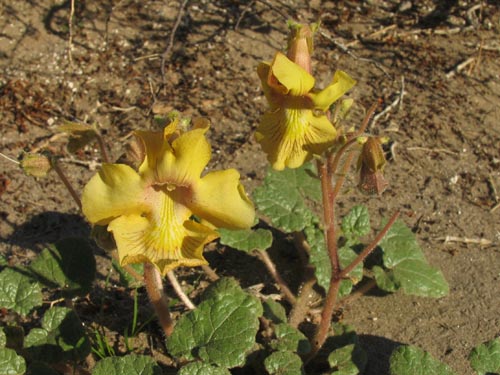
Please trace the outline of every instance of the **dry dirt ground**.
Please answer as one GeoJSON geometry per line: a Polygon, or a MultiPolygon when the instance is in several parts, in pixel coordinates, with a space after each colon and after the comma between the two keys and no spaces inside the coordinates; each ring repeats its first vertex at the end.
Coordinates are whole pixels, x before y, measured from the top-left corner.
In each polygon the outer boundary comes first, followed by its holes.
{"type": "MultiPolygon", "coordinates": [[[[322,34],[316,37],[314,70],[320,87],[326,85],[336,68],[345,70],[359,82],[349,95],[358,103],[349,122],[359,126],[365,108],[380,99],[379,115],[370,132],[390,136],[392,146],[386,174],[391,186],[380,198],[368,198],[351,189],[357,181],[349,181],[346,197],[340,201],[344,213],[354,203],[368,204],[376,227],[382,217],[401,209],[403,220],[415,231],[430,263],[441,268],[450,285],[450,295],[438,300],[372,293],[343,308],[343,321],[354,325],[370,358],[366,374],[386,374],[390,352],[399,344],[412,344],[423,348],[461,374],[473,374],[466,357],[475,345],[500,336],[500,208],[496,210],[500,197],[500,4],[496,1],[430,0],[420,1],[304,1],[290,0],[242,1],[188,1],[174,36],[172,32],[181,2],[164,0],[76,1],[71,29],[68,25],[70,1],[1,1],[0,19],[0,152],[15,159],[24,151],[48,149],[63,158],[62,164],[79,191],[93,173],[93,165],[79,165],[78,160],[98,160],[98,151],[90,147],[73,158],[65,150],[65,140],[55,129],[65,119],[97,124],[106,137],[113,159],[120,158],[132,129],[154,127],[152,109],[154,103],[190,116],[208,116],[213,124],[210,133],[214,154],[212,167],[238,167],[249,192],[260,182],[266,172],[266,161],[252,135],[266,104],[254,69],[260,60],[270,60],[276,51],[285,48],[287,18],[305,22],[322,21],[322,34]],[[162,53],[167,50],[164,80],[160,69],[162,53]],[[70,64],[68,49],[70,38],[72,47],[70,64]]],[[[89,230],[70,197],[54,175],[38,180],[25,176],[14,163],[0,157],[0,252],[13,262],[28,263],[44,243],[75,233],[87,235],[89,230]]],[[[103,322],[97,315],[102,298],[117,323],[106,326],[112,331],[131,310],[130,291],[110,286],[80,305],[84,320],[103,322]]],[[[222,274],[233,259],[243,265],[238,273],[245,287],[268,279],[264,276],[244,275],[250,261],[221,247],[209,257],[222,274]]],[[[98,256],[101,281],[106,278],[110,263],[101,251],[98,256]]],[[[272,255],[278,258],[287,255],[278,251],[272,255]]]]}

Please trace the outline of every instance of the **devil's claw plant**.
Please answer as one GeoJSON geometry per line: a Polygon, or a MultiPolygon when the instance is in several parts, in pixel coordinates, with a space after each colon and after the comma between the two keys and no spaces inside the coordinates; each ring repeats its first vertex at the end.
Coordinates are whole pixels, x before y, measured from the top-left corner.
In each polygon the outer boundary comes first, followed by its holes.
{"type": "MultiPolygon", "coordinates": [[[[355,169],[359,174],[359,190],[381,196],[388,185],[383,173],[386,162],[382,146],[386,139],[365,132],[376,105],[369,109],[360,126],[346,125],[346,117],[354,100],[342,97],[357,83],[346,72],[336,71],[327,87],[318,89],[312,70],[311,54],[316,27],[290,23],[290,36],[286,53],[276,52],[271,61],[258,64],[257,71],[268,105],[254,134],[271,166],[261,186],[253,191],[252,201],[246,194],[236,170],[205,171],[212,152],[206,136],[210,123],[204,119],[184,120],[178,113],[161,120],[163,127],[158,131],[136,131],[129,163],[110,163],[103,138],[94,126],[67,122],[60,128],[69,134],[71,152],[97,141],[103,153],[102,166],[84,187],[81,200],[66,178],[54,155],[26,155],[21,165],[27,174],[41,178],[54,168],[93,228],[93,241],[113,255],[113,268],[118,270],[126,288],[144,285],[165,338],[161,366],[132,343],[130,337],[145,328],[137,320],[137,297],[131,325],[123,330],[127,351],[120,350],[101,329],[82,324],[74,301],[92,296],[96,270],[92,241],[72,237],[47,246],[29,265],[13,265],[0,257],[0,305],[15,318],[0,330],[0,374],[65,374],[69,373],[118,374],[230,374],[239,368],[254,374],[362,374],[369,360],[354,328],[341,322],[335,312],[352,291],[377,287],[387,292],[401,292],[423,297],[439,298],[449,294],[448,285],[439,270],[428,264],[413,233],[398,218],[398,211],[373,226],[366,207],[356,204],[345,217],[339,218],[335,207],[347,174],[355,169]],[[237,279],[225,277],[226,269],[212,270],[203,254],[205,245],[219,238],[218,246],[228,246],[260,260],[274,282],[263,290],[242,287],[237,279]],[[282,246],[286,237],[293,243],[295,268],[293,275],[274,263],[267,249],[282,246]],[[175,273],[181,267],[202,267],[206,281],[189,286],[194,302],[178,283],[175,273]],[[167,278],[176,294],[167,297],[164,291],[163,278],[167,278]],[[41,307],[44,292],[55,298],[54,305],[41,307]],[[25,325],[24,316],[40,317],[38,324],[25,325]],[[170,313],[174,304],[177,314],[170,313]],[[67,306],[54,306],[63,301],[67,306]]],[[[450,369],[416,347],[400,346],[390,359],[390,374],[453,374],[450,369]]],[[[472,366],[480,374],[499,371],[498,340],[483,344],[471,353],[472,366]]],[[[237,269],[252,279],[255,269],[237,269]]]]}

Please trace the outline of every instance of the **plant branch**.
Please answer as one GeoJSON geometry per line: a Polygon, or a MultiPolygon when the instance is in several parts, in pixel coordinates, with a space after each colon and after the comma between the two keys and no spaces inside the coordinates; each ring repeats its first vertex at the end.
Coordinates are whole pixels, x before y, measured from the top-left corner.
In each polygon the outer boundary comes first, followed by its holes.
{"type": "Polygon", "coordinates": [[[76,192],[67,178],[65,174],[61,168],[56,158],[51,158],[51,163],[52,167],[56,172],[59,177],[67,189],[80,210],[80,212],[82,208],[81,201],[78,194],[76,192]]]}
{"type": "Polygon", "coordinates": [[[144,263],[144,281],[149,298],[153,306],[161,326],[167,338],[172,334],[174,326],[168,305],[168,299],[164,292],[162,280],[159,270],[151,263],[144,263]]]}
{"type": "Polygon", "coordinates": [[[170,271],[167,273],[167,277],[179,299],[183,302],[188,309],[193,310],[196,308],[196,307],[182,289],[173,271],[170,271]]]}
{"type": "Polygon", "coordinates": [[[377,245],[387,233],[394,223],[399,216],[399,211],[396,211],[381,231],[377,235],[372,241],[369,245],[367,245],[364,249],[352,263],[340,272],[339,278],[341,279],[344,278],[359,264],[374,250],[377,245]]]}
{"type": "Polygon", "coordinates": [[[313,290],[316,280],[314,269],[310,264],[305,268],[304,275],[304,280],[299,291],[298,296],[294,305],[289,315],[288,322],[292,327],[297,328],[302,321],[303,321],[309,310],[309,306],[311,299],[314,295],[313,290]]]}
{"type": "Polygon", "coordinates": [[[202,269],[210,280],[210,281],[214,282],[218,280],[219,280],[220,277],[217,274],[209,265],[202,265],[201,267],[202,269]]]}
{"type": "Polygon", "coordinates": [[[291,291],[286,283],[278,272],[274,263],[270,257],[266,250],[261,251],[257,250],[253,250],[253,254],[257,257],[263,262],[271,276],[272,276],[286,300],[293,305],[296,303],[296,297],[291,291]]]}

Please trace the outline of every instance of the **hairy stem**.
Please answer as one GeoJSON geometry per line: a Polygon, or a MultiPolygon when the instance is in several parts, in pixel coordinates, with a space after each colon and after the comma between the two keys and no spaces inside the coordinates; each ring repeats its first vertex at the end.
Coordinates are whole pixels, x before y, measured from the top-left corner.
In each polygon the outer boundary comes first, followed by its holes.
{"type": "Polygon", "coordinates": [[[214,282],[218,280],[219,280],[220,277],[217,274],[209,265],[202,265],[201,267],[202,269],[210,280],[210,281],[214,282]]]}
{"type": "Polygon", "coordinates": [[[188,309],[193,310],[196,308],[196,307],[182,289],[173,271],[171,271],[167,273],[167,277],[172,286],[172,287],[179,298],[185,305],[188,309]]]}
{"type": "Polygon", "coordinates": [[[288,322],[292,327],[297,328],[302,321],[303,321],[309,310],[309,306],[312,299],[315,295],[313,288],[316,282],[314,267],[309,265],[305,268],[304,275],[304,281],[302,284],[297,297],[296,302],[293,306],[288,318],[288,322]]]}
{"type": "Polygon", "coordinates": [[[289,288],[287,284],[283,279],[277,270],[275,265],[266,250],[261,251],[256,250],[252,253],[261,260],[264,264],[268,271],[275,281],[284,297],[290,304],[294,305],[296,302],[296,298],[289,288]]]}
{"type": "Polygon", "coordinates": [[[167,338],[172,334],[174,326],[168,305],[168,299],[164,292],[162,278],[158,269],[151,263],[144,263],[144,281],[149,298],[153,306],[161,326],[167,338]]]}
{"type": "Polygon", "coordinates": [[[66,188],[69,192],[75,202],[80,210],[82,209],[81,201],[78,194],[76,192],[64,173],[59,164],[56,158],[52,158],[51,163],[53,169],[54,169],[66,188]]]}

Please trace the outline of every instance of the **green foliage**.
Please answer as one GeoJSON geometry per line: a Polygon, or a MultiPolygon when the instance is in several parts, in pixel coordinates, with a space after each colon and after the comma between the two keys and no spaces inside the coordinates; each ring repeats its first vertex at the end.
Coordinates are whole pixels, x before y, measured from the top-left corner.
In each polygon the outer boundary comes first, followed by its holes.
{"type": "Polygon", "coordinates": [[[330,374],[341,375],[355,375],[362,374],[365,368],[367,361],[367,356],[365,352],[361,347],[359,343],[359,339],[352,326],[336,323],[333,326],[334,336],[329,337],[324,348],[330,351],[328,358],[328,362],[330,366],[331,370],[330,374]]]}
{"type": "Polygon", "coordinates": [[[435,359],[428,353],[414,346],[400,346],[391,354],[390,361],[390,374],[393,375],[456,375],[449,367],[435,359]]]}
{"type": "Polygon", "coordinates": [[[152,358],[148,356],[131,354],[121,357],[109,357],[101,360],[97,363],[92,372],[93,375],[121,375],[125,374],[130,375],[161,375],[162,373],[160,368],[152,358]]]}
{"type": "Polygon", "coordinates": [[[264,364],[265,368],[270,375],[298,375],[304,373],[302,369],[302,361],[300,357],[296,354],[290,351],[278,351],[273,353],[265,359],[264,364]]]}
{"type": "Polygon", "coordinates": [[[181,316],[172,335],[167,341],[167,348],[172,355],[190,360],[197,358],[207,363],[229,368],[242,365],[245,361],[245,357],[255,344],[255,338],[259,325],[258,318],[262,315],[263,311],[260,301],[244,292],[239,286],[235,280],[226,278],[218,281],[208,288],[204,295],[203,302],[198,305],[197,309],[181,316]]]}
{"type": "Polygon", "coordinates": [[[0,374],[7,375],[17,375],[24,374],[26,370],[26,363],[23,357],[19,356],[14,350],[6,348],[0,348],[0,374]]]}
{"type": "Polygon", "coordinates": [[[433,267],[428,264],[420,247],[414,235],[408,227],[402,221],[396,221],[379,244],[383,251],[383,260],[384,266],[389,270],[385,271],[388,275],[383,275],[380,269],[374,269],[377,285],[382,289],[388,291],[393,291],[400,288],[407,294],[421,296],[438,298],[449,294],[449,287],[441,271],[433,267]]]}
{"type": "MultiPolygon", "coordinates": [[[[131,288],[136,288],[141,286],[142,282],[133,277],[132,275],[119,264],[120,263],[113,258],[112,263],[113,268],[119,275],[120,283],[126,287],[131,288]]],[[[138,275],[143,275],[143,263],[139,264],[128,264],[138,275]]]]}
{"type": "Polygon", "coordinates": [[[285,308],[279,303],[268,297],[263,303],[263,316],[271,321],[276,324],[279,323],[283,323],[287,321],[287,317],[285,308]]]}
{"type": "Polygon", "coordinates": [[[472,350],[470,354],[469,359],[471,363],[471,367],[476,371],[478,375],[493,374],[500,374],[500,338],[490,341],[480,345],[472,350]]]}
{"type": "Polygon", "coordinates": [[[295,328],[285,323],[281,323],[274,326],[274,328],[276,339],[271,342],[271,347],[276,350],[281,351],[291,351],[299,354],[304,355],[310,352],[311,348],[310,344],[308,340],[302,332],[295,328]]]}
{"type": "Polygon", "coordinates": [[[53,307],[46,312],[42,320],[42,328],[33,328],[25,338],[25,347],[32,358],[47,362],[57,362],[67,360],[80,360],[85,358],[90,352],[90,343],[87,337],[79,319],[73,310],[63,307],[53,307]]]}
{"type": "Polygon", "coordinates": [[[262,229],[260,228],[256,230],[228,230],[222,228],[218,230],[220,234],[220,242],[224,245],[226,245],[238,250],[248,252],[255,250],[265,250],[270,247],[271,247],[273,239],[272,234],[269,230],[262,229]]]}
{"type": "Polygon", "coordinates": [[[225,368],[220,367],[216,367],[206,363],[198,362],[192,362],[181,368],[177,375],[231,375],[231,373],[225,368]]]}
{"type": "Polygon", "coordinates": [[[253,195],[255,203],[261,213],[268,217],[275,226],[288,233],[304,229],[313,219],[314,215],[312,211],[306,206],[305,198],[316,200],[321,200],[320,184],[308,165],[295,169],[287,169],[283,171],[279,171],[269,170],[263,184],[255,190],[253,195]]]}
{"type": "Polygon", "coordinates": [[[23,273],[22,270],[17,270],[10,268],[6,268],[0,274],[0,307],[12,310],[22,315],[26,315],[34,308],[42,305],[42,293],[40,284],[34,281],[23,273]]]}
{"type": "Polygon", "coordinates": [[[370,219],[368,209],[362,205],[358,205],[353,207],[347,215],[342,219],[341,228],[344,236],[349,240],[357,240],[358,238],[368,234],[371,230],[370,223],[370,219]]]}
{"type": "Polygon", "coordinates": [[[88,241],[82,238],[66,238],[54,244],[43,250],[31,264],[29,268],[39,281],[49,287],[61,289],[65,297],[70,298],[87,294],[92,289],[92,284],[95,278],[96,264],[92,249],[88,241]]]}

